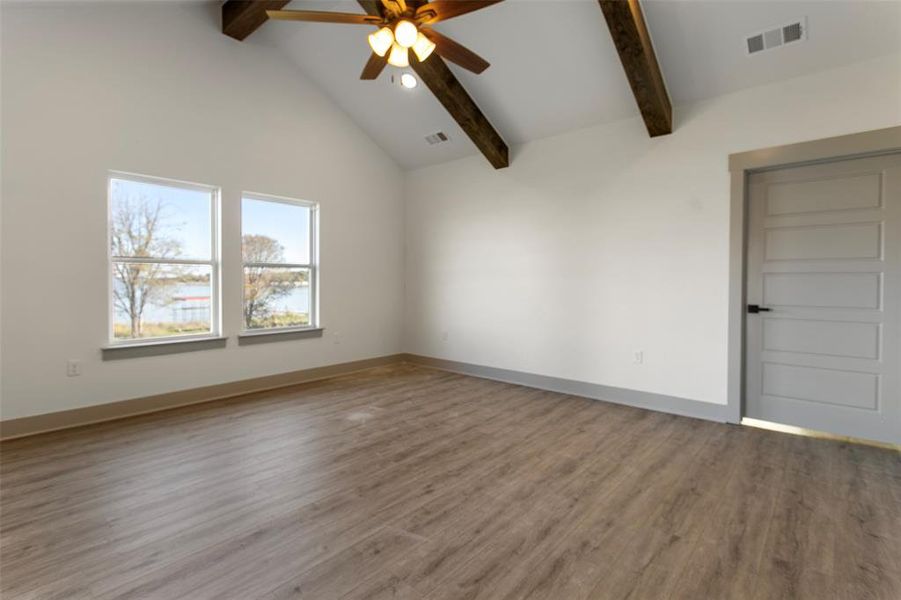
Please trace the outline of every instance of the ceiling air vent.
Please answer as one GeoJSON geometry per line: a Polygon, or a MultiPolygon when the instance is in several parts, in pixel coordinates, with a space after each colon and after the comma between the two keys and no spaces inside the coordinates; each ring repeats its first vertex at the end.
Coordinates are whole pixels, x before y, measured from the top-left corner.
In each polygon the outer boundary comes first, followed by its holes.
{"type": "Polygon", "coordinates": [[[751,35],[746,38],[746,49],[748,54],[752,54],[805,40],[807,37],[807,23],[805,17],[784,25],[751,35]]]}
{"type": "Polygon", "coordinates": [[[764,50],[764,42],[762,33],[754,36],[747,38],[747,48],[749,54],[757,52],[764,50]]]}
{"type": "Polygon", "coordinates": [[[429,135],[425,137],[426,141],[431,145],[433,145],[449,141],[449,138],[446,133],[440,131],[429,135]]]}
{"type": "Polygon", "coordinates": [[[789,25],[783,26],[782,30],[783,34],[784,43],[788,44],[789,43],[802,40],[806,29],[800,21],[789,25]]]}

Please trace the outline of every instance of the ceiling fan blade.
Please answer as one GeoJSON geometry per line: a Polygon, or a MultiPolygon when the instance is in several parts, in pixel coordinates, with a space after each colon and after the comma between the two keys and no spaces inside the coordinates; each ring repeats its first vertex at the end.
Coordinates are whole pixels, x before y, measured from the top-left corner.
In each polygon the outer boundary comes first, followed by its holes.
{"type": "Polygon", "coordinates": [[[383,20],[379,17],[369,15],[350,13],[340,13],[320,11],[271,10],[267,10],[267,15],[270,19],[281,20],[349,24],[374,25],[380,25],[383,20]]]}
{"type": "Polygon", "coordinates": [[[444,58],[460,66],[477,74],[481,73],[491,65],[488,62],[473,52],[452,39],[432,29],[422,28],[422,33],[436,45],[435,51],[444,58]]]}
{"type": "Polygon", "coordinates": [[[377,78],[387,64],[387,57],[381,57],[374,53],[372,53],[363,70],[360,77],[361,80],[373,80],[377,78]]]}
{"type": "Polygon", "coordinates": [[[427,24],[436,23],[469,13],[501,2],[503,0],[436,0],[422,5],[417,9],[416,14],[422,24],[427,24]]]}

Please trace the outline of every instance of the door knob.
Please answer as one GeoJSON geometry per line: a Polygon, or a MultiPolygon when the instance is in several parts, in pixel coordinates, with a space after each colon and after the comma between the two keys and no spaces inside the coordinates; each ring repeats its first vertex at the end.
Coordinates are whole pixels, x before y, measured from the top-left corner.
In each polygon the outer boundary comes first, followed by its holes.
{"type": "Polygon", "coordinates": [[[769,312],[773,309],[765,307],[761,307],[755,304],[748,304],[747,309],[748,313],[755,314],[762,312],[769,312]]]}

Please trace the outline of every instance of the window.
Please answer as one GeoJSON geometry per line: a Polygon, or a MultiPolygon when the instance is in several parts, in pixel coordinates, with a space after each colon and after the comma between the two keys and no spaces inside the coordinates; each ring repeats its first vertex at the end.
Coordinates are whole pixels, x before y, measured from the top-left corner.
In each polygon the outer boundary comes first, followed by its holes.
{"type": "Polygon", "coordinates": [[[110,315],[110,338],[112,343],[125,344],[164,338],[175,339],[217,335],[219,329],[217,215],[219,193],[217,189],[206,186],[125,174],[111,174],[109,180],[110,315]]]}
{"type": "Polygon", "coordinates": [[[312,203],[266,196],[245,194],[242,199],[243,296],[243,321],[245,331],[257,331],[311,328],[316,326],[316,246],[317,206],[312,203]]]}

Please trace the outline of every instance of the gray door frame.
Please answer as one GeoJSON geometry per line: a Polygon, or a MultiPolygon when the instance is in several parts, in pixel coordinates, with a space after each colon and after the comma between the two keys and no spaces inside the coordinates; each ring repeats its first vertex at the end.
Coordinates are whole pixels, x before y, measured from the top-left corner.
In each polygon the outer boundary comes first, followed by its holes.
{"type": "Polygon", "coordinates": [[[731,154],[728,158],[731,177],[728,335],[727,422],[739,423],[744,413],[745,329],[746,312],[746,260],[748,236],[748,176],[756,172],[855,158],[874,156],[901,151],[901,126],[731,154]]]}

